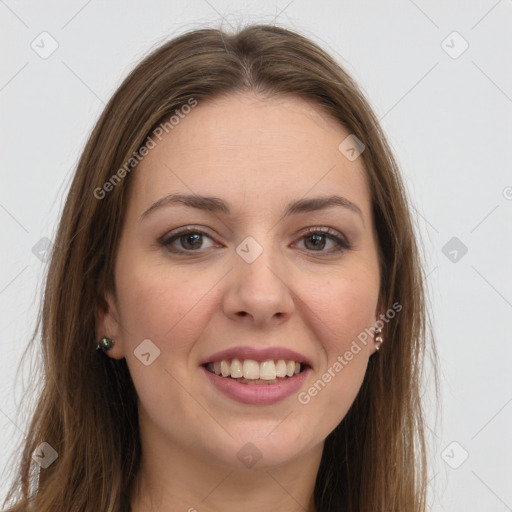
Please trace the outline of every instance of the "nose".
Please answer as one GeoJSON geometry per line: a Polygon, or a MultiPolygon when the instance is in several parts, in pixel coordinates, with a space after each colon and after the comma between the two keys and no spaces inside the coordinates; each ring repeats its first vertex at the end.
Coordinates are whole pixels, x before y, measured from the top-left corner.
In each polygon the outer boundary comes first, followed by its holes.
{"type": "Polygon", "coordinates": [[[248,325],[259,326],[259,327],[271,324],[279,324],[286,321],[290,316],[294,308],[293,294],[289,286],[290,276],[284,265],[279,265],[278,256],[271,256],[264,251],[253,263],[248,263],[236,255],[235,260],[235,268],[230,274],[228,286],[224,295],[223,304],[224,312],[230,319],[244,322],[248,325]]]}

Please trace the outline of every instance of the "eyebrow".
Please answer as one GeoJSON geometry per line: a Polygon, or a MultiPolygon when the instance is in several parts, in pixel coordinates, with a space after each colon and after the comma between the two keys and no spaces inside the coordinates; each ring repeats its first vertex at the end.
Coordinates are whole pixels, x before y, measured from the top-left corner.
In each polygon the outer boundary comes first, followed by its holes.
{"type": "MultiPolygon", "coordinates": [[[[170,194],[158,200],[142,213],[140,217],[141,221],[151,213],[160,208],[177,204],[182,204],[189,207],[213,213],[219,213],[230,214],[231,211],[227,203],[219,198],[208,196],[203,196],[192,194],[170,194]]],[[[291,202],[286,206],[283,217],[298,214],[322,210],[336,206],[345,208],[357,214],[363,219],[363,215],[361,210],[357,205],[346,198],[339,195],[332,195],[323,197],[306,198],[291,202]]]]}

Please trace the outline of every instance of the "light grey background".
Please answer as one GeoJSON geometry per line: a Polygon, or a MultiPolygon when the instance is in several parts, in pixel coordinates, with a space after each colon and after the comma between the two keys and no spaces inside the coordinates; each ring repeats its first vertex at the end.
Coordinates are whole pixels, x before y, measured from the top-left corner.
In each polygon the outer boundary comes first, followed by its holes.
{"type": "MultiPolygon", "coordinates": [[[[276,23],[294,28],[313,38],[336,57],[359,82],[376,111],[396,153],[410,191],[423,240],[436,337],[440,356],[442,393],[438,414],[434,414],[435,400],[428,394],[431,455],[430,503],[433,511],[498,512],[512,510],[511,463],[512,386],[511,382],[512,256],[512,174],[511,170],[512,110],[512,0],[434,1],[315,1],[295,0],[230,2],[225,0],[139,2],[86,0],[36,2],[0,0],[0,93],[2,157],[0,165],[0,313],[1,317],[0,398],[0,471],[5,467],[0,494],[3,499],[9,474],[9,462],[26,427],[18,407],[21,399],[22,378],[14,385],[18,363],[34,324],[44,268],[44,237],[52,239],[69,180],[88,134],[107,100],[136,62],[155,46],[180,32],[207,25],[237,27],[252,22],[276,23]],[[59,46],[51,56],[44,57],[54,43],[59,46]]],[[[37,378],[26,369],[24,379],[37,378]]]]}

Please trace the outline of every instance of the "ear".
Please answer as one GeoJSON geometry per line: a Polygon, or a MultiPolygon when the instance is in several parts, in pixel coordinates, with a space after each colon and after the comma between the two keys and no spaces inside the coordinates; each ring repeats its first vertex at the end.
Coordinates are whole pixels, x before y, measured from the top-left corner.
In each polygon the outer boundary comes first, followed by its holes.
{"type": "MultiPolygon", "coordinates": [[[[380,349],[385,339],[384,327],[382,327],[380,333],[376,332],[374,332],[373,338],[371,343],[370,346],[370,355],[372,355],[380,349]]],[[[378,316],[373,325],[375,329],[375,325],[379,326],[384,322],[378,321],[378,316]]]]}
{"type": "Polygon", "coordinates": [[[101,338],[105,337],[109,338],[113,341],[113,345],[106,355],[114,359],[120,359],[124,357],[124,350],[121,326],[119,320],[119,308],[113,293],[107,292],[96,309],[95,318],[96,344],[101,338]]]}
{"type": "Polygon", "coordinates": [[[381,328],[381,332],[374,332],[372,342],[370,348],[370,355],[372,355],[379,350],[381,346],[385,339],[385,326],[386,322],[382,321],[382,319],[386,314],[379,312],[384,310],[381,307],[381,301],[379,298],[379,302],[376,310],[375,315],[373,326],[374,329],[381,328]]]}

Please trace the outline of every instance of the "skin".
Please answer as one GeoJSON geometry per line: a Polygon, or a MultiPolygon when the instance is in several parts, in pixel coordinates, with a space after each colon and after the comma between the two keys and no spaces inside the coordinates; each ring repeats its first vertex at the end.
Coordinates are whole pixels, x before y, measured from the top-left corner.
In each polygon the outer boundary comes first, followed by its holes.
{"type": "Polygon", "coordinates": [[[108,309],[97,311],[97,335],[111,337],[115,343],[108,355],[117,359],[125,357],[138,394],[143,462],[133,495],[133,512],[160,511],[225,511],[247,510],[313,511],[312,496],[325,438],[343,418],[359,391],[375,342],[372,338],[307,405],[299,403],[296,393],[273,405],[244,405],[225,396],[210,384],[199,365],[201,360],[223,349],[244,345],[255,347],[284,346],[305,355],[312,363],[312,370],[300,391],[308,390],[349,348],[359,333],[374,325],[378,317],[379,272],[377,247],[365,170],[361,158],[350,162],[337,148],[350,133],[314,105],[292,96],[265,97],[245,92],[199,103],[145,158],[129,178],[134,179],[115,267],[116,295],[107,294],[108,309]],[[155,209],[141,220],[141,214],[168,193],[212,195],[228,203],[232,213],[211,213],[177,203],[155,209]],[[335,194],[341,195],[358,206],[362,215],[341,206],[283,217],[284,206],[294,200],[335,194]],[[192,225],[208,233],[195,250],[176,239],[171,246],[188,252],[182,256],[172,253],[158,241],[178,228],[192,225]],[[319,249],[311,243],[310,227],[330,227],[353,246],[335,253],[336,243],[321,236],[319,249]],[[234,250],[249,235],[264,249],[261,255],[249,265],[234,250]],[[160,356],[146,367],[133,353],[143,339],[150,339],[160,349],[160,356]],[[250,469],[237,458],[238,450],[253,442],[262,458],[250,469]]]}

